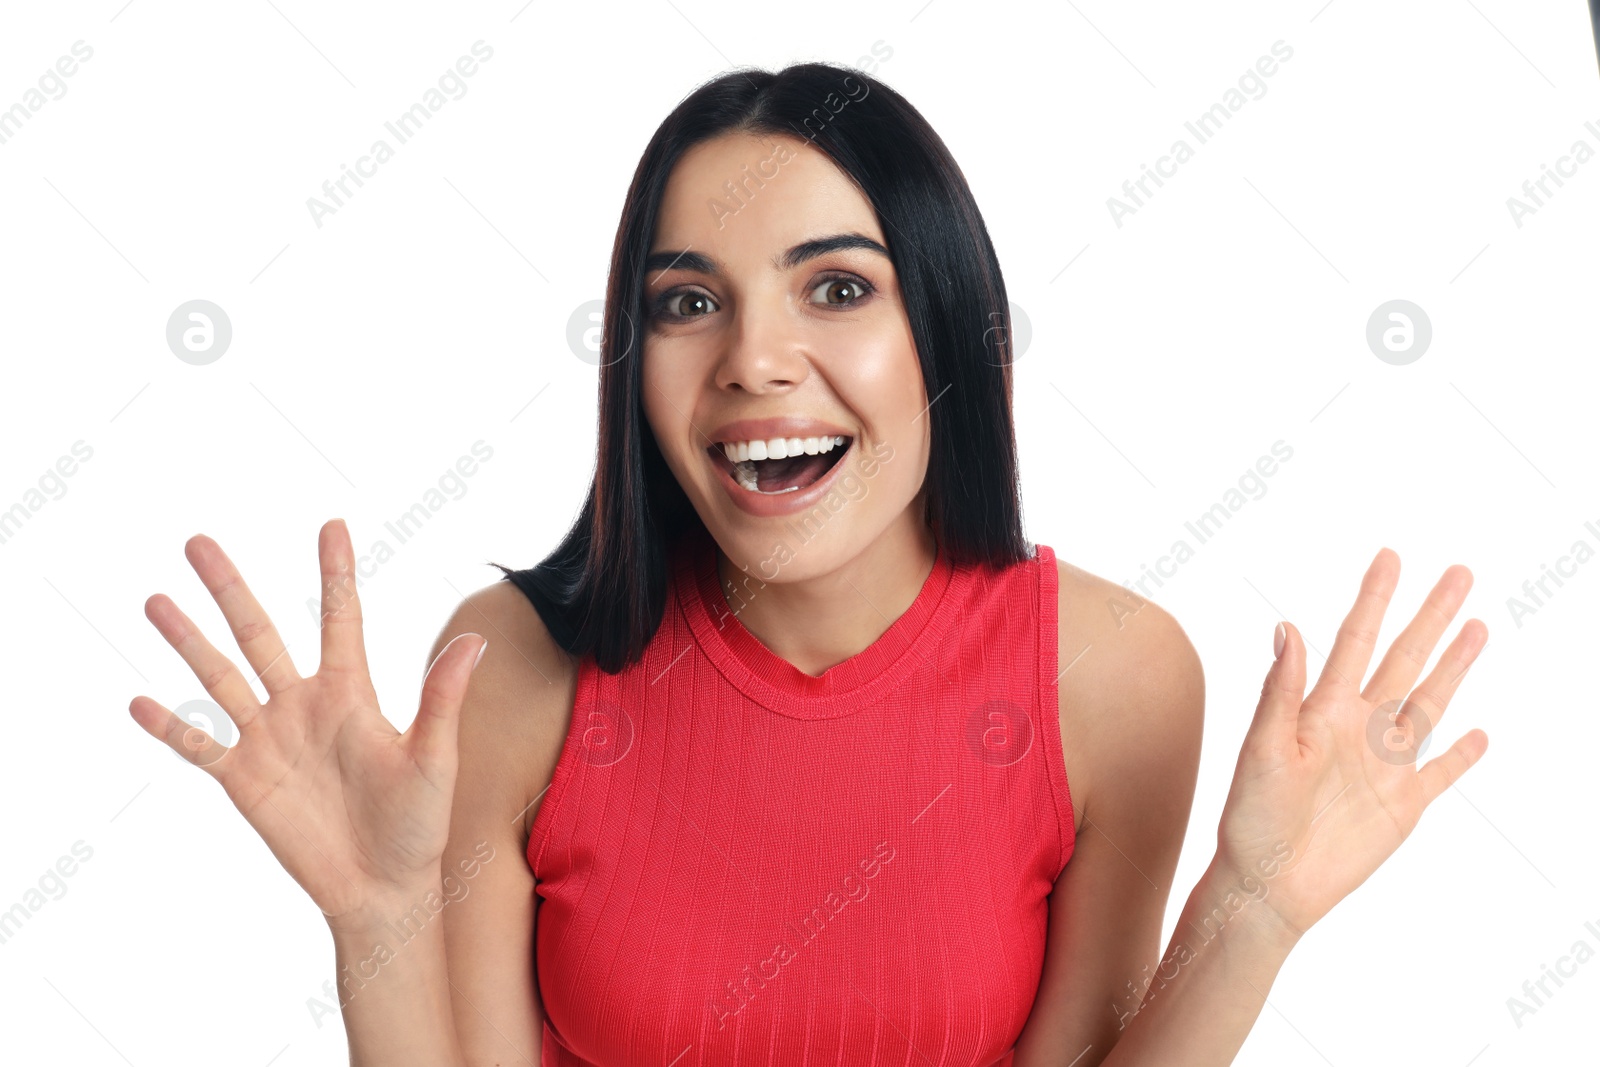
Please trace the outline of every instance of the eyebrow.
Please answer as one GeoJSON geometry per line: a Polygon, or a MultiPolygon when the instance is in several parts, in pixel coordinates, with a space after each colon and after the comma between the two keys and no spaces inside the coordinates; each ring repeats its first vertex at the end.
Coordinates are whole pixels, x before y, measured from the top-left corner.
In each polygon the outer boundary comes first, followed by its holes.
{"type": "MultiPolygon", "coordinates": [[[[852,232],[830,235],[803,241],[771,260],[777,270],[788,270],[810,260],[835,251],[857,249],[872,251],[893,262],[888,249],[877,241],[858,233],[852,232]]],[[[660,251],[649,254],[644,263],[645,272],[658,272],[670,269],[679,269],[714,275],[722,273],[721,263],[705,254],[686,249],[681,251],[660,251]]]]}

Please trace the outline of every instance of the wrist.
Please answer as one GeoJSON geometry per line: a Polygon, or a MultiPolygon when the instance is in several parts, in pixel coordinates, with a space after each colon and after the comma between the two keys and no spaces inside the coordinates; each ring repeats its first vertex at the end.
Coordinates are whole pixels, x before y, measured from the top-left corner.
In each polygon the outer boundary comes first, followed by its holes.
{"type": "Polygon", "coordinates": [[[369,893],[360,904],[338,915],[323,914],[337,941],[348,939],[360,940],[391,933],[400,923],[415,922],[422,917],[437,914],[440,906],[442,879],[440,870],[434,869],[403,885],[387,886],[369,893]]]}
{"type": "Polygon", "coordinates": [[[1305,932],[1288,923],[1272,903],[1272,878],[1240,868],[1219,857],[1214,857],[1196,887],[1194,897],[1205,913],[1228,917],[1228,924],[1241,939],[1274,956],[1287,956],[1305,932]]]}

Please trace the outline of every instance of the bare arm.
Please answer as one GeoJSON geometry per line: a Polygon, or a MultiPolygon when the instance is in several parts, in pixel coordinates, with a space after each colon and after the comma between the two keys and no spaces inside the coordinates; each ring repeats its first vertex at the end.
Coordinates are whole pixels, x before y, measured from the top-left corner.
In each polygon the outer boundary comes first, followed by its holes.
{"type": "Polygon", "coordinates": [[[322,911],[334,936],[337,983],[354,1065],[393,1067],[535,1062],[541,1019],[532,969],[533,885],[522,850],[543,782],[554,766],[570,713],[571,673],[518,590],[501,585],[477,593],[456,612],[436,644],[413,723],[402,733],[380,712],[368,669],[349,532],[338,520],[324,525],[317,541],[323,586],[320,666],[302,677],[272,623],[220,546],[201,535],[185,544],[187,556],[225,617],[245,660],[269,695],[259,702],[245,674],[164,594],[150,597],[144,611],[238,729],[238,742],[226,749],[146,695],[128,706],[136,723],[220,784],[228,798],[322,911]]]}
{"type": "Polygon", "coordinates": [[[390,920],[431,903],[430,892],[440,886],[457,762],[457,725],[465,690],[484,643],[480,636],[458,636],[429,667],[414,722],[403,734],[381,713],[369,674],[349,531],[337,520],[323,525],[317,545],[322,579],[321,662],[312,676],[301,676],[279,634],[231,561],[211,538],[196,536],[185,545],[186,555],[221,610],[247,663],[269,694],[259,702],[247,678],[168,597],[158,594],[146,601],[146,615],[184,660],[238,729],[238,742],[227,749],[147,696],[135,697],[128,710],[138,724],[218,782],[232,803],[323,913],[334,933],[338,957],[368,983],[348,1024],[357,1062],[396,1064],[458,1064],[454,1027],[443,992],[440,934],[424,922],[410,939],[380,934],[390,920]]]}
{"type": "Polygon", "coordinates": [[[1158,952],[1162,923],[1190,811],[1199,762],[1205,695],[1201,663],[1186,635],[1174,619],[1154,603],[1137,601],[1120,587],[1063,563],[1059,570],[1060,717],[1067,774],[1078,828],[1073,855],[1052,891],[1044,967],[1033,1010],[1016,1047],[1016,1067],[1091,1067],[1103,1063],[1134,1011],[1158,952]]]}
{"type": "Polygon", "coordinates": [[[1225,1067],[1242,1047],[1281,965],[1300,936],[1370,875],[1415,828],[1423,810],[1481,757],[1488,744],[1482,731],[1473,730],[1419,770],[1414,765],[1424,739],[1440,719],[1487,636],[1483,623],[1469,619],[1419,686],[1417,679],[1472,584],[1466,567],[1449,567],[1363,688],[1377,633],[1398,579],[1399,559],[1386,548],[1372,562],[1315,687],[1307,696],[1305,646],[1296,628],[1287,624],[1243,745],[1218,831],[1218,852],[1186,902],[1171,944],[1108,1055],[1087,1061],[1106,1067],[1151,1067],[1179,1062],[1198,1067],[1225,1067]]]}
{"type": "Polygon", "coordinates": [[[461,633],[487,634],[491,642],[467,689],[459,730],[460,765],[435,907],[418,909],[396,901],[387,924],[335,937],[342,981],[358,953],[371,954],[370,941],[386,939],[392,944],[421,930],[379,970],[379,976],[351,996],[340,986],[354,1065],[436,1062],[469,1067],[539,1064],[543,1017],[534,969],[535,881],[526,858],[529,828],[539,809],[565,737],[575,678],[572,660],[554,644],[523,593],[503,581],[474,593],[454,612],[434,644],[433,656],[461,633]],[[439,1047],[431,1054],[453,1058],[426,1060],[418,1051],[429,1047],[423,1026],[451,1036],[454,1048],[439,1047]]]}
{"type": "Polygon", "coordinates": [[[465,1062],[473,1067],[539,1063],[543,1013],[535,976],[536,883],[526,855],[530,828],[543,802],[568,729],[575,691],[575,661],[554,643],[525,595],[508,582],[500,582],[469,597],[438,636],[437,648],[467,630],[491,634],[491,645],[469,688],[461,729],[461,767],[446,859],[470,857],[488,841],[494,853],[459,902],[446,909],[444,926],[455,1019],[465,1062]]]}
{"type": "Polygon", "coordinates": [[[1198,1065],[1230,1065],[1265,1005],[1265,997],[1298,937],[1260,905],[1258,892],[1248,878],[1232,878],[1221,864],[1213,863],[1190,893],[1167,950],[1151,973],[1152,980],[1135,1014],[1099,1067],[1132,1067],[1179,1062],[1198,1065]]]}

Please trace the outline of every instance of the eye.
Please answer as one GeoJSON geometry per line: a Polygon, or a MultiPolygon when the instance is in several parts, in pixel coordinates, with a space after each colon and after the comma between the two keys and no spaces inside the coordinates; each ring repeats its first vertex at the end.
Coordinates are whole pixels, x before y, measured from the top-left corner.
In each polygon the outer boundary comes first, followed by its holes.
{"type": "Polygon", "coordinates": [[[826,277],[812,290],[812,294],[821,294],[823,299],[812,301],[836,307],[847,307],[852,304],[860,302],[873,291],[871,284],[853,276],[840,274],[826,277]]]}
{"type": "Polygon", "coordinates": [[[693,317],[700,317],[718,309],[717,305],[707,294],[693,290],[675,290],[664,294],[656,300],[655,312],[658,317],[673,321],[680,321],[693,317]]]}

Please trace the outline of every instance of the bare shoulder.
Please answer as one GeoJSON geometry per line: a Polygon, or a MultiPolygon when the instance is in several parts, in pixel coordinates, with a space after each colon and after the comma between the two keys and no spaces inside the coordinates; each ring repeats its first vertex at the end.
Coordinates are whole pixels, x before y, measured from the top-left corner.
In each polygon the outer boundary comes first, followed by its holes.
{"type": "Polygon", "coordinates": [[[1058,559],[1059,710],[1067,774],[1079,827],[1094,797],[1105,794],[1101,783],[1120,783],[1144,789],[1165,781],[1179,787],[1185,779],[1192,785],[1197,772],[1204,705],[1204,676],[1198,654],[1179,622],[1158,604],[1112,581],[1058,559]]]}
{"type": "Polygon", "coordinates": [[[512,815],[520,811],[524,837],[537,811],[537,798],[551,779],[568,731],[576,688],[577,659],[557,645],[527,596],[510,581],[501,580],[472,592],[460,603],[444,625],[429,654],[429,663],[457,635],[474,631],[489,641],[483,659],[474,671],[462,709],[457,801],[489,803],[498,809],[513,803],[512,815]]]}

